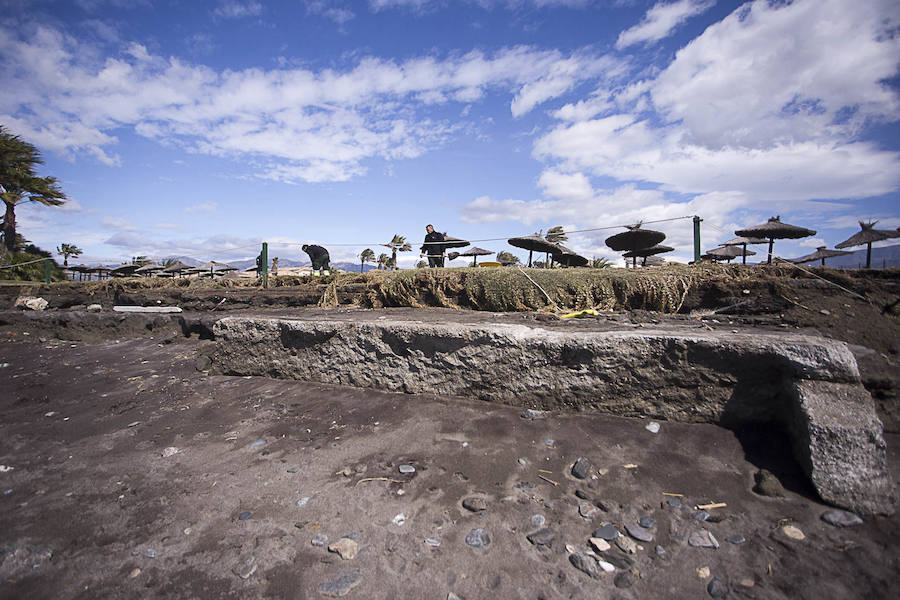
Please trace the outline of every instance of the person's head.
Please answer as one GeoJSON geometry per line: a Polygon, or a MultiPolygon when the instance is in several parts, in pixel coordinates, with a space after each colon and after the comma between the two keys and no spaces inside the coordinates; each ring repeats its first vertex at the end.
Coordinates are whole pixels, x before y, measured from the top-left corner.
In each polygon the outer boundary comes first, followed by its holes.
{"type": "Polygon", "coordinates": [[[301,247],[301,248],[303,251],[307,251],[308,247],[308,245],[307,244],[303,244],[301,247]]]}
{"type": "Polygon", "coordinates": [[[426,232],[429,233],[430,233],[434,232],[434,228],[433,225],[429,224],[426,227],[426,232]]]}

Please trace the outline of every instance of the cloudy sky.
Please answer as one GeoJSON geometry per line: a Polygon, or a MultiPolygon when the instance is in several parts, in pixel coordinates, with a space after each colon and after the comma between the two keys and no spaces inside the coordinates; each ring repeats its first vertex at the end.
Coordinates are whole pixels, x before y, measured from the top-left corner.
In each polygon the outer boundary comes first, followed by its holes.
{"type": "MultiPolygon", "coordinates": [[[[900,4],[893,0],[374,0],[207,0],[0,0],[0,124],[41,148],[46,161],[41,173],[59,177],[70,199],[63,208],[21,207],[20,232],[44,248],[72,242],[85,250],[85,261],[117,262],[136,255],[228,260],[255,256],[264,239],[282,259],[304,259],[298,243],[314,240],[330,248],[333,260],[347,259],[398,232],[418,245],[428,222],[454,236],[476,240],[528,234],[559,224],[574,232],[568,245],[588,256],[614,257],[602,240],[622,229],[602,229],[642,220],[667,233],[676,261],[692,258],[690,214],[702,216],[704,249],[772,216],[819,231],[815,239],[775,244],[778,255],[797,256],[820,244],[832,246],[857,230],[858,219],[880,219],[880,227],[900,227],[900,4]]],[[[476,242],[491,250],[511,249],[502,241],[476,242]]],[[[406,255],[400,266],[412,266],[418,253],[406,255]]]]}

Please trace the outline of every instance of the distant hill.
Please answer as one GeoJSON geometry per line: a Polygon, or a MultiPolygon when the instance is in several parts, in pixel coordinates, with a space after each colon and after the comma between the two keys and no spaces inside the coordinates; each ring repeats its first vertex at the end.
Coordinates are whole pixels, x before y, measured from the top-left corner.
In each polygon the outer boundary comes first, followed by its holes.
{"type": "MultiPolygon", "coordinates": [[[[900,244],[890,246],[872,249],[872,268],[900,268],[900,244]]],[[[848,255],[835,257],[826,259],[826,266],[834,268],[848,268],[852,269],[865,267],[866,259],[866,248],[864,247],[848,255]]],[[[812,266],[820,266],[821,262],[815,263],[805,263],[805,265],[812,266]]]]}

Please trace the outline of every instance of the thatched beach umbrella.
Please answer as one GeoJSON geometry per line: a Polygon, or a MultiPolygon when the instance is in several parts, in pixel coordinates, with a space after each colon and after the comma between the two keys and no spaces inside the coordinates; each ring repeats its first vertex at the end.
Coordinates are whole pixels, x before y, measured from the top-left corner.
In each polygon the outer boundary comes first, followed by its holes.
{"type": "Polygon", "coordinates": [[[529,256],[528,267],[532,267],[532,257],[534,251],[549,253],[556,251],[557,245],[545,239],[536,233],[532,235],[515,237],[508,239],[508,243],[513,246],[524,249],[529,251],[529,256]]]}
{"type": "Polygon", "coordinates": [[[160,265],[152,263],[144,265],[135,270],[135,274],[139,274],[143,276],[149,276],[158,271],[163,271],[164,267],[160,265]]]}
{"type": "Polygon", "coordinates": [[[79,280],[83,279],[85,273],[90,272],[91,268],[83,264],[78,265],[72,266],[67,267],[68,271],[75,273],[79,273],[79,280]]]}
{"type": "MultiPolygon", "coordinates": [[[[662,242],[667,236],[663,233],[658,231],[641,229],[641,222],[633,226],[627,226],[627,231],[611,236],[605,240],[606,245],[613,250],[621,252],[633,252],[653,246],[662,242]]],[[[636,257],[633,257],[633,267],[636,267],[636,257]]]]}
{"type": "Polygon", "coordinates": [[[578,267],[587,265],[590,260],[561,244],[555,243],[558,249],[557,251],[551,253],[553,261],[569,267],[578,267]]]}
{"type": "Polygon", "coordinates": [[[825,266],[825,259],[832,257],[853,254],[851,252],[836,250],[830,250],[823,246],[819,246],[815,252],[793,260],[791,262],[799,264],[821,260],[821,266],[825,266]]]}
{"type": "Polygon", "coordinates": [[[866,268],[871,268],[871,249],[872,243],[888,239],[900,237],[900,229],[896,230],[877,230],[873,228],[877,221],[866,223],[859,221],[862,230],[843,242],[835,245],[836,248],[845,248],[863,245],[867,245],[867,251],[866,268]]]}
{"type": "Polygon", "coordinates": [[[494,252],[477,247],[472,247],[472,248],[463,253],[459,253],[458,256],[469,256],[473,257],[473,266],[477,266],[477,256],[485,256],[489,255],[494,254],[494,252]]]}
{"type": "Polygon", "coordinates": [[[735,237],[719,245],[722,246],[741,246],[744,252],[742,259],[742,264],[746,264],[746,256],[755,254],[756,253],[747,254],[747,245],[765,244],[769,241],[763,238],[749,237],[735,237]]]}
{"type": "Polygon", "coordinates": [[[172,276],[180,275],[181,273],[190,269],[190,267],[184,263],[180,261],[176,261],[176,262],[163,269],[163,273],[169,274],[172,276]]]}
{"type": "Polygon", "coordinates": [[[646,266],[647,262],[647,257],[658,254],[674,251],[673,247],[657,244],[652,246],[634,251],[628,252],[624,254],[625,259],[630,258],[636,260],[637,257],[643,257],[643,265],[646,266]]]}
{"type": "Polygon", "coordinates": [[[210,261],[202,265],[185,270],[191,273],[198,273],[205,276],[208,273],[210,277],[214,277],[217,274],[221,274],[225,272],[238,270],[237,268],[227,264],[215,261],[210,261]]]}
{"type": "Polygon", "coordinates": [[[124,277],[128,276],[133,275],[135,271],[139,268],[138,265],[131,263],[121,265],[110,270],[111,274],[116,277],[124,277]]]}
{"type": "Polygon", "coordinates": [[[469,241],[454,237],[445,235],[444,240],[441,244],[446,248],[461,248],[470,245],[469,241]]]}
{"type": "Polygon", "coordinates": [[[773,251],[774,239],[799,239],[815,235],[816,231],[805,228],[780,222],[780,215],[769,219],[766,223],[740,230],[735,231],[736,235],[743,237],[767,238],[769,241],[768,258],[767,263],[771,264],[773,251]]]}
{"type": "Polygon", "coordinates": [[[755,251],[746,250],[735,245],[729,246],[722,246],[709,251],[703,256],[715,260],[725,260],[729,262],[733,259],[739,256],[743,256],[743,257],[755,255],[755,251]]]}

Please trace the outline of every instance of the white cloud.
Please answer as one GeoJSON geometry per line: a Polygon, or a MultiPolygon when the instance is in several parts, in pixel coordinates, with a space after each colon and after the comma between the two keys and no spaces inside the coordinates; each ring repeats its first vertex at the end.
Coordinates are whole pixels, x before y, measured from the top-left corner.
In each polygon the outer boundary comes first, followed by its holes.
{"type": "Polygon", "coordinates": [[[715,4],[715,0],[678,0],[674,2],[660,2],[649,9],[641,23],[620,33],[615,47],[621,49],[639,43],[652,44],[670,35],[672,31],[691,17],[703,13],[715,4]]]}
{"type": "Polygon", "coordinates": [[[189,206],[184,208],[184,212],[189,213],[212,213],[216,212],[218,208],[218,204],[215,202],[204,202],[189,206]]]}
{"type": "Polygon", "coordinates": [[[253,0],[239,1],[241,0],[222,0],[213,12],[217,16],[227,18],[242,18],[246,17],[259,16],[263,10],[262,4],[253,0]]]}
{"type": "Polygon", "coordinates": [[[124,219],[116,217],[104,217],[99,220],[100,225],[110,228],[123,230],[124,231],[133,231],[138,229],[128,221],[124,219]]]}
{"type": "Polygon", "coordinates": [[[107,150],[119,141],[108,132],[131,126],[138,134],[192,151],[222,156],[256,157],[257,175],[284,180],[341,181],[365,172],[365,161],[374,158],[393,160],[418,156],[444,143],[457,127],[428,118],[429,103],[476,102],[491,94],[511,95],[511,110],[517,117],[574,88],[580,82],[622,70],[618,61],[579,52],[544,51],[522,46],[502,49],[489,54],[478,51],[445,57],[423,56],[398,62],[365,56],[349,69],[312,71],[304,68],[256,69],[217,72],[209,68],[155,55],[139,44],[132,44],[116,57],[102,58],[97,49],[47,27],[36,27],[33,32],[0,31],[0,74],[6,84],[0,88],[0,117],[10,128],[45,148],[70,156],[86,151],[105,164],[120,165],[120,158],[107,150]]]}
{"type": "Polygon", "coordinates": [[[355,13],[348,8],[340,6],[335,6],[331,3],[321,0],[306,1],[307,11],[310,14],[320,15],[335,22],[339,25],[343,25],[356,17],[355,13]]]}

